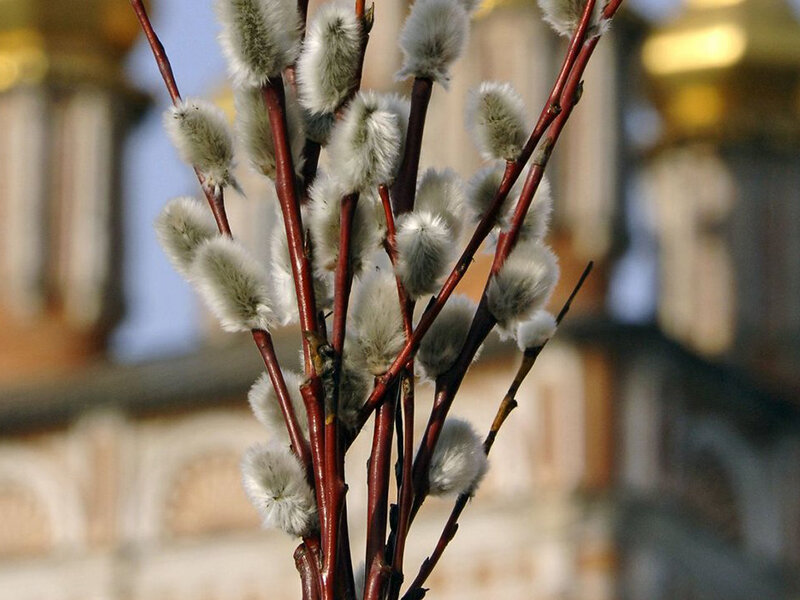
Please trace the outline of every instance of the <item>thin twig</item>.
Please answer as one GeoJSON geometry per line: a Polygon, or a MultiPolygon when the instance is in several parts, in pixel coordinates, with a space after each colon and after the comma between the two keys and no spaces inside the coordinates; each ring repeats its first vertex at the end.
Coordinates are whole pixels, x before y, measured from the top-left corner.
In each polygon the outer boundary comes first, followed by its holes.
{"type": "Polygon", "coordinates": [[[138,19],[150,46],[172,102],[176,104],[180,102],[181,98],[172,69],[170,61],[160,40],[154,30],[146,9],[142,0],[130,0],[130,3],[138,19]]]}
{"type": "MultiPolygon", "coordinates": [[[[177,104],[182,100],[167,53],[155,32],[142,0],[129,0],[145,34],[173,104],[177,104]]],[[[221,234],[232,237],[225,208],[222,188],[215,190],[207,185],[201,172],[195,168],[194,170],[204,193],[221,234]]],[[[276,359],[264,355],[261,336],[257,334],[253,337],[265,362],[278,398],[286,388],[285,380],[276,359]]],[[[297,435],[296,420],[294,427],[291,423],[292,409],[290,403],[285,410],[282,401],[282,409],[292,445],[299,458],[307,465],[307,458],[302,455],[306,446],[304,439],[297,435]]],[[[318,545],[312,537],[307,545],[312,554],[318,557],[318,545]]],[[[312,413],[307,410],[310,430],[315,429],[312,419],[312,413]]],[[[308,448],[313,463],[314,449],[308,448]]],[[[310,385],[309,390],[316,387],[310,385]]]]}
{"type": "MultiPolygon", "coordinates": [[[[402,380],[402,413],[397,413],[398,437],[398,459],[400,463],[400,474],[398,486],[397,520],[387,545],[387,557],[391,558],[391,575],[388,593],[389,600],[397,597],[402,579],[402,569],[405,545],[414,495],[414,485],[412,476],[414,428],[414,408],[415,398],[414,393],[413,360],[407,366],[407,374],[402,380]]],[[[389,191],[383,184],[378,188],[386,221],[387,232],[384,246],[394,268],[396,265],[397,256],[396,243],[396,228],[389,191]]],[[[403,320],[403,324],[406,340],[410,339],[413,332],[412,318],[414,307],[400,278],[396,276],[396,282],[403,320]]]]}
{"type": "Polygon", "coordinates": [[[313,475],[310,471],[311,467],[311,457],[308,443],[303,434],[296,417],[290,395],[277,358],[271,336],[266,330],[252,330],[252,336],[261,354],[280,406],[287,429],[291,446],[293,450],[305,467],[309,470],[310,480],[313,484],[313,475]]]}
{"type": "Polygon", "coordinates": [[[307,414],[309,433],[310,449],[318,512],[321,530],[321,539],[325,538],[326,533],[325,529],[328,523],[327,514],[327,504],[324,500],[324,433],[322,425],[323,419],[322,408],[318,399],[323,396],[322,384],[318,376],[306,380],[300,387],[300,391],[307,414]]]}
{"type": "Polygon", "coordinates": [[[333,386],[326,398],[324,431],[325,435],[325,479],[328,508],[327,513],[329,521],[323,541],[324,551],[323,574],[323,593],[326,598],[332,597],[336,587],[336,577],[339,566],[338,554],[340,547],[339,534],[346,487],[343,474],[344,462],[341,455],[339,434],[338,401],[347,315],[353,276],[351,253],[352,225],[359,197],[358,193],[345,196],[341,201],[339,243],[339,250],[334,278],[334,291],[333,324],[331,342],[333,353],[333,386]]]}
{"type": "Polygon", "coordinates": [[[305,542],[299,545],[294,552],[294,558],[296,567],[301,577],[302,595],[302,600],[320,600],[319,579],[319,568],[316,557],[314,553],[305,542]]]}
{"type": "Polygon", "coordinates": [[[411,92],[410,109],[404,152],[395,182],[392,188],[392,198],[394,202],[394,215],[400,215],[413,209],[425,122],[434,82],[428,78],[415,78],[411,92]]]}
{"type": "Polygon", "coordinates": [[[392,553],[392,572],[388,596],[389,600],[394,600],[398,597],[403,579],[403,564],[405,547],[411,520],[411,514],[415,491],[413,475],[414,412],[415,404],[413,372],[402,378],[402,404],[404,425],[401,470],[401,481],[398,492],[398,517],[393,539],[390,549],[392,553]]]}
{"type": "Polygon", "coordinates": [[[385,582],[391,570],[384,559],[388,508],[388,492],[390,479],[392,442],[394,423],[396,395],[399,390],[395,389],[376,413],[373,440],[369,463],[368,480],[367,535],[365,569],[365,593],[364,600],[378,600],[381,596],[385,582]]]}
{"type": "MultiPolygon", "coordinates": [[[[459,495],[432,554],[424,560],[416,577],[404,595],[402,600],[421,600],[427,591],[422,587],[437,564],[447,546],[456,534],[458,527],[458,519],[475,492],[471,491],[459,495]]],[[[495,441],[498,433],[507,418],[517,405],[516,394],[545,346],[549,340],[539,346],[525,349],[522,360],[514,379],[499,406],[483,445],[484,453],[488,456],[495,441]]],[[[593,267],[593,262],[590,261],[572,291],[568,299],[563,306],[556,319],[557,326],[563,319],[569,310],[574,299],[582,287],[593,267]]]]}
{"type": "MultiPolygon", "coordinates": [[[[299,199],[296,192],[294,171],[291,151],[289,146],[286,116],[285,96],[282,78],[278,76],[271,78],[261,91],[268,111],[270,125],[274,139],[276,171],[275,186],[283,217],[296,293],[301,330],[305,332],[318,332],[316,303],[310,261],[304,250],[304,233],[299,199]]],[[[303,344],[306,372],[307,377],[313,375],[313,363],[311,359],[308,337],[303,337],[303,344]]]]}

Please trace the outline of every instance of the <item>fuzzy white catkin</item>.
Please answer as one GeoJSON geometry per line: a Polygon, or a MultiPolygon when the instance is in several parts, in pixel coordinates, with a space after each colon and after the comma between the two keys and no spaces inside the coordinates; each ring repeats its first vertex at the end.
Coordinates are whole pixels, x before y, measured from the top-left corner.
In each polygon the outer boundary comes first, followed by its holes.
{"type": "Polygon", "coordinates": [[[193,198],[189,197],[179,197],[169,201],[164,207],[156,220],[155,225],[156,234],[163,249],[174,268],[182,275],[188,279],[197,248],[204,242],[217,236],[218,232],[217,227],[209,209],[193,198]]]}
{"type": "MultiPolygon", "coordinates": [[[[278,214],[272,231],[270,245],[270,274],[273,286],[275,306],[280,317],[280,324],[285,325],[295,322],[299,319],[295,282],[292,269],[287,239],[282,217],[278,214]]],[[[329,275],[319,271],[314,272],[314,288],[317,308],[321,310],[329,307],[331,302],[331,284],[329,275]]],[[[304,224],[308,220],[304,214],[304,224]]]]}
{"type": "Polygon", "coordinates": [[[216,10],[222,29],[219,38],[232,77],[237,84],[255,87],[263,86],[272,77],[279,74],[296,59],[299,49],[301,34],[301,21],[295,0],[215,0],[216,10]]]}
{"type": "Polygon", "coordinates": [[[432,168],[425,171],[420,179],[416,193],[415,208],[430,212],[442,218],[450,229],[454,240],[460,239],[463,221],[463,209],[465,202],[465,190],[463,181],[453,169],[447,169],[440,171],[432,168]]]}
{"type": "MultiPolygon", "coordinates": [[[[236,117],[236,132],[242,143],[251,165],[256,171],[275,180],[276,168],[274,139],[268,113],[260,88],[248,87],[239,87],[234,94],[236,117]]],[[[302,117],[299,107],[290,94],[286,96],[286,118],[294,169],[297,174],[302,173],[305,135],[302,117]]]]}
{"type": "Polygon", "coordinates": [[[445,422],[431,460],[429,475],[429,493],[434,496],[455,495],[465,493],[474,493],[488,469],[488,460],[483,450],[482,441],[469,422],[455,418],[448,418],[445,422]]]}
{"type": "Polygon", "coordinates": [[[274,443],[267,445],[256,445],[249,448],[244,455],[241,466],[243,486],[247,497],[261,515],[264,527],[280,529],[292,537],[301,537],[314,531],[319,526],[314,493],[306,480],[305,469],[285,445],[274,443]]]}
{"type": "Polygon", "coordinates": [[[315,114],[311,113],[307,110],[303,108],[302,115],[306,137],[310,140],[325,147],[329,142],[330,136],[336,121],[334,113],[315,114]]]}
{"type": "Polygon", "coordinates": [[[348,430],[353,430],[357,424],[359,411],[364,404],[371,388],[371,382],[366,376],[363,369],[358,368],[356,363],[347,357],[348,348],[346,344],[340,380],[338,414],[342,425],[348,430]]]}
{"type": "Polygon", "coordinates": [[[204,242],[198,249],[191,270],[191,279],[209,308],[220,321],[224,330],[232,332],[249,331],[255,329],[267,330],[276,323],[269,283],[266,271],[240,243],[222,236],[204,242]]]}
{"type": "Polygon", "coordinates": [[[426,294],[432,294],[438,290],[440,281],[445,274],[452,257],[455,242],[453,234],[444,219],[428,211],[417,209],[398,218],[396,237],[397,260],[396,265],[397,274],[410,296],[415,299],[426,294]]]}
{"type": "MultiPolygon", "coordinates": [[[[252,386],[248,393],[248,401],[256,418],[267,430],[271,439],[287,444],[289,441],[288,432],[275,389],[267,373],[263,373],[252,386]]],[[[297,421],[304,435],[308,437],[308,423],[304,403],[299,390],[304,378],[298,373],[284,369],[283,374],[297,421]]]]}
{"type": "Polygon", "coordinates": [[[464,345],[476,308],[475,302],[463,295],[454,295],[447,302],[439,315],[423,338],[416,356],[417,362],[423,369],[426,376],[434,380],[452,366],[464,345]]]}
{"type": "Polygon", "coordinates": [[[353,304],[353,320],[358,342],[367,370],[374,375],[379,375],[386,371],[399,351],[403,348],[405,341],[402,318],[397,293],[396,280],[390,273],[380,271],[371,273],[363,278],[354,295],[353,304]]]}
{"type": "Polygon", "coordinates": [[[207,185],[216,188],[235,183],[232,174],[234,153],[233,148],[233,139],[225,116],[221,109],[202,99],[188,98],[167,109],[163,118],[164,126],[179,154],[182,160],[199,170],[205,178],[207,185]]]}
{"type": "Polygon", "coordinates": [[[519,240],[543,240],[548,233],[553,209],[553,202],[550,183],[546,176],[542,176],[542,178],[520,229],[519,236],[519,240]]]}
{"type": "Polygon", "coordinates": [[[468,97],[466,113],[467,126],[483,158],[488,160],[493,159],[515,160],[521,153],[527,139],[528,130],[524,103],[519,95],[509,83],[483,82],[477,90],[472,90],[468,97]]]}
{"type": "MultiPolygon", "coordinates": [[[[341,225],[341,200],[347,194],[336,179],[320,171],[310,191],[309,217],[308,222],[313,242],[315,268],[324,272],[334,270],[338,261],[341,225]]],[[[375,213],[367,195],[358,200],[353,220],[350,241],[350,262],[354,275],[359,275],[365,264],[365,260],[374,249],[378,247],[379,241],[377,234],[379,230],[375,221],[375,213]]]]}
{"type": "Polygon", "coordinates": [[[559,277],[559,269],[557,259],[553,252],[540,242],[521,242],[516,245],[496,275],[492,277],[487,290],[488,307],[492,315],[496,318],[501,329],[509,330],[519,322],[526,319],[536,310],[546,304],[559,277]]]}
{"type": "MultiPolygon", "coordinates": [[[[577,28],[586,4],[585,0],[539,0],[539,5],[543,12],[543,18],[560,36],[571,37],[577,28]]],[[[596,0],[588,32],[588,38],[603,34],[608,29],[608,21],[601,17],[606,4],[606,0],[596,0]]]]}
{"type": "Polygon", "coordinates": [[[432,79],[446,88],[450,79],[450,67],[461,55],[465,49],[468,36],[469,18],[464,5],[457,0],[416,0],[400,34],[400,46],[404,56],[404,61],[401,69],[397,75],[398,80],[410,77],[432,79]]]}
{"type": "MultiPolygon", "coordinates": [[[[493,200],[502,180],[505,168],[505,162],[496,161],[478,170],[468,183],[466,199],[471,217],[476,222],[481,220],[491,207],[493,200]]],[[[502,227],[507,227],[509,217],[519,198],[522,186],[519,178],[503,202],[494,224],[502,227]]]]}
{"type": "MultiPolygon", "coordinates": [[[[403,155],[405,151],[405,144],[410,114],[410,100],[406,97],[397,93],[384,93],[380,95],[383,108],[396,116],[398,127],[400,131],[400,143],[398,151],[398,158],[391,175],[392,180],[393,180],[400,165],[400,159],[403,155]]],[[[380,203],[379,199],[376,194],[376,201],[380,203]]]]}
{"type": "Polygon", "coordinates": [[[309,24],[300,56],[297,63],[297,78],[300,100],[303,106],[313,113],[333,113],[346,98],[357,82],[361,42],[361,29],[352,7],[335,2],[331,2],[320,7],[309,24]]]}
{"type": "Polygon", "coordinates": [[[541,309],[533,313],[530,319],[520,323],[517,328],[517,333],[516,338],[519,349],[524,352],[527,348],[536,348],[541,346],[554,335],[557,325],[555,317],[548,311],[541,309]]]}
{"type": "Polygon", "coordinates": [[[398,117],[385,98],[374,92],[368,91],[358,93],[348,106],[341,120],[334,126],[329,144],[330,170],[340,183],[346,192],[353,192],[391,182],[398,167],[403,135],[398,117]]]}

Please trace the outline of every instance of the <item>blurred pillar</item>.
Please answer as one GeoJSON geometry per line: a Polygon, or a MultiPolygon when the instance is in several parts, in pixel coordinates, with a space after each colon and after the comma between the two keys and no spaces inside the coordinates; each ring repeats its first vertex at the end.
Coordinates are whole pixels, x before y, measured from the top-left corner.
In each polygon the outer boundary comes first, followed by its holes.
{"type": "Polygon", "coordinates": [[[144,99],[126,85],[122,62],[139,29],[127,0],[3,0],[0,9],[0,233],[0,380],[8,381],[40,372],[71,368],[103,353],[107,333],[121,313],[119,268],[121,243],[119,175],[122,137],[144,99]]]}
{"type": "Polygon", "coordinates": [[[690,0],[684,13],[672,23],[650,35],[643,46],[642,59],[655,103],[663,120],[662,137],[647,166],[647,179],[657,218],[661,263],[659,319],[666,332],[697,350],[750,367],[775,378],[797,382],[796,364],[800,351],[800,116],[800,26],[783,0],[690,0]]]}

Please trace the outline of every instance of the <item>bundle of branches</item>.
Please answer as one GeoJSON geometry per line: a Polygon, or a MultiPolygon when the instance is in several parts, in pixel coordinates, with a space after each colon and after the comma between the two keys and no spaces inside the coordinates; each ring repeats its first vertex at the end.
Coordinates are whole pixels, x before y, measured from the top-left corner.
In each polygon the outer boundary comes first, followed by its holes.
{"type": "Polygon", "coordinates": [[[429,495],[458,497],[438,544],[402,597],[423,598],[426,580],[456,530],[456,521],[487,471],[487,456],[502,422],[515,405],[516,390],[569,307],[569,300],[556,318],[544,309],[558,278],[558,260],[545,243],[552,203],[544,170],[566,122],[582,93],[582,72],[621,0],[540,0],[546,20],[570,42],[551,93],[531,131],[524,103],[509,84],[484,83],[470,95],[467,120],[478,148],[488,163],[466,184],[451,170],[419,172],[420,152],[428,104],[435,84],[447,87],[452,64],[464,50],[475,0],[419,0],[412,5],[399,39],[404,58],[397,77],[414,79],[410,98],[360,90],[362,66],[374,13],[358,0],[354,9],[332,2],[321,7],[306,26],[307,0],[215,0],[222,29],[220,40],[236,88],[237,134],[254,170],[274,181],[279,207],[269,270],[234,239],[225,213],[224,192],[234,187],[234,137],[224,116],[207,101],[181,98],[166,54],[140,0],[130,0],[153,51],[173,103],[164,123],[181,156],[194,168],[211,212],[191,197],[168,202],[156,224],[161,243],[176,269],[187,277],[227,331],[251,333],[267,369],[248,395],[256,417],[269,431],[269,443],[251,448],[242,461],[244,487],[264,522],[302,540],[294,555],[305,599],[399,599],[404,578],[404,550],[413,519],[429,495]],[[470,424],[448,415],[466,372],[493,328],[516,338],[524,360],[483,444],[470,424]],[[366,565],[354,575],[345,504],[345,452],[371,418],[374,422],[368,477],[366,565]],[[269,329],[299,320],[304,366],[303,375],[280,368],[269,329]],[[486,238],[495,258],[479,304],[453,293],[486,238]],[[436,383],[433,407],[419,445],[414,442],[415,379],[423,377],[436,383]],[[397,497],[388,513],[394,431],[397,435],[397,497]],[[317,168],[322,149],[327,155],[327,170],[317,168]],[[530,161],[524,184],[520,176],[530,161]]]}

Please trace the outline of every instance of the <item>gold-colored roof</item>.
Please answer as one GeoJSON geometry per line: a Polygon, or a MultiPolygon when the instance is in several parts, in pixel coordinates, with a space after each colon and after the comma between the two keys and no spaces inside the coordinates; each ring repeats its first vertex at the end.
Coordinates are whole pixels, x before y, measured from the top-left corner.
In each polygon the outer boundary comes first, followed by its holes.
{"type": "Polygon", "coordinates": [[[0,91],[22,84],[38,83],[49,77],[72,79],[89,79],[112,82],[119,81],[122,58],[132,45],[139,31],[137,21],[127,0],[0,0],[0,91]]]}
{"type": "Polygon", "coordinates": [[[685,12],[674,22],[654,31],[645,41],[642,50],[642,62],[657,103],[662,110],[671,135],[679,137],[728,134],[800,135],[797,98],[800,87],[800,25],[787,4],[781,0],[688,0],[685,12]]]}

